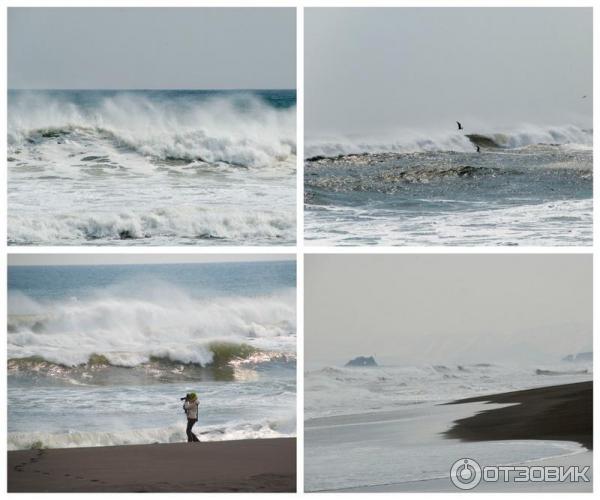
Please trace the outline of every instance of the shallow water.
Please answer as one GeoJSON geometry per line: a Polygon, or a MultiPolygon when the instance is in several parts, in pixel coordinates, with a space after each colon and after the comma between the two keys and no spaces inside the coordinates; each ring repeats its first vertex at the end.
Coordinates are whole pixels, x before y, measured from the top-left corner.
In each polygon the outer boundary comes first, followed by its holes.
{"type": "MultiPolygon", "coordinates": [[[[447,477],[451,466],[458,459],[468,457],[487,465],[511,464],[548,457],[580,452],[583,448],[577,443],[550,441],[505,441],[465,443],[455,439],[447,439],[441,434],[452,427],[454,421],[500,405],[477,403],[446,405],[442,403],[474,396],[591,380],[593,376],[591,362],[559,362],[528,366],[482,363],[459,365],[389,366],[361,368],[327,367],[305,372],[305,486],[308,491],[350,488],[401,483],[429,479],[447,477]]],[[[402,491],[401,484],[395,491],[402,491]]]]}
{"type": "Polygon", "coordinates": [[[592,209],[593,161],[591,147],[591,135],[582,134],[586,144],[526,144],[522,138],[517,147],[482,148],[480,153],[475,152],[472,144],[459,135],[462,142],[453,145],[457,150],[437,151],[435,145],[416,152],[373,152],[327,157],[315,156],[305,162],[305,237],[309,245],[329,244],[339,245],[589,245],[592,241],[592,209]]]}
{"type": "Polygon", "coordinates": [[[463,442],[453,439],[446,439],[440,434],[452,426],[452,421],[502,405],[464,404],[449,406],[421,405],[383,414],[359,415],[329,418],[305,422],[305,487],[307,491],[313,491],[395,484],[394,491],[403,491],[400,483],[447,477],[453,463],[462,458],[471,458],[483,465],[502,465],[520,463],[531,460],[580,452],[583,448],[577,443],[553,441],[521,441],[463,442]]]}

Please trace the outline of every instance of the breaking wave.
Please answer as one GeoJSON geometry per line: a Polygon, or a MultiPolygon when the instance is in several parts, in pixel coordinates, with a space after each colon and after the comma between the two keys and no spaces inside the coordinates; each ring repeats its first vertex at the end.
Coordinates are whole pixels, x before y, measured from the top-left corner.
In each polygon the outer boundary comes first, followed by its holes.
{"type": "MultiPolygon", "coordinates": [[[[184,442],[186,438],[184,428],[181,423],[162,428],[142,429],[133,429],[125,431],[95,432],[88,432],[76,431],[65,433],[39,432],[13,432],[8,434],[7,439],[8,450],[19,450],[35,448],[61,448],[107,446],[184,442]]],[[[288,419],[268,420],[256,422],[234,422],[227,425],[209,426],[196,426],[195,431],[201,441],[219,441],[249,439],[263,439],[295,436],[295,418],[288,419]]]]}
{"type": "Polygon", "coordinates": [[[32,216],[17,214],[9,216],[8,244],[33,244],[50,241],[72,242],[106,240],[126,240],[163,237],[174,237],[193,240],[242,240],[267,241],[276,240],[289,241],[295,238],[295,214],[284,212],[270,212],[232,209],[211,210],[204,208],[189,206],[174,207],[155,209],[147,213],[126,212],[98,214],[91,215],[80,213],[58,217],[50,216],[32,216]]]}
{"type": "Polygon", "coordinates": [[[400,132],[388,140],[352,139],[343,138],[338,140],[322,141],[308,141],[304,151],[307,161],[357,154],[433,152],[444,152],[448,151],[463,152],[473,152],[476,144],[483,148],[495,148],[518,149],[538,145],[542,145],[592,149],[593,130],[571,125],[548,127],[543,127],[528,125],[511,131],[503,132],[481,132],[464,134],[458,131],[434,135],[420,134],[413,132],[400,132]]]}
{"type": "Polygon", "coordinates": [[[536,369],[536,375],[559,376],[564,375],[569,375],[588,374],[588,369],[576,370],[564,370],[562,371],[556,370],[536,369]]]}
{"type": "Polygon", "coordinates": [[[11,157],[17,156],[24,150],[50,144],[57,148],[66,145],[104,144],[122,152],[131,152],[154,159],[189,162],[224,163],[238,166],[257,167],[292,160],[296,155],[295,134],[295,107],[276,108],[252,94],[208,98],[200,101],[157,101],[141,95],[126,93],[103,97],[94,104],[83,105],[52,94],[35,92],[20,94],[11,98],[8,116],[8,150],[11,157]]]}
{"type": "MultiPolygon", "coordinates": [[[[98,386],[121,385],[140,385],[152,383],[171,383],[185,381],[220,380],[245,380],[255,378],[254,371],[275,365],[295,368],[295,354],[263,350],[244,343],[239,344],[228,342],[211,342],[206,346],[213,358],[209,363],[203,364],[153,356],[149,356],[149,360],[133,366],[114,365],[105,354],[92,354],[85,363],[74,366],[69,366],[47,360],[39,356],[8,359],[7,371],[14,383],[22,382],[26,385],[33,379],[65,385],[93,385],[98,386]]],[[[108,355],[114,358],[114,353],[108,355]]]]}
{"type": "MultiPolygon", "coordinates": [[[[295,360],[295,296],[293,290],[271,296],[198,299],[175,287],[162,283],[157,289],[161,290],[160,298],[150,296],[122,297],[112,290],[85,300],[70,299],[47,303],[36,301],[18,292],[9,293],[8,342],[9,373],[53,377],[76,383],[101,383],[109,374],[112,380],[123,375],[123,369],[135,368],[134,374],[154,376],[159,379],[197,377],[203,368],[241,367],[245,364],[258,364],[278,361],[289,362],[295,360]]],[[[132,370],[125,370],[129,378],[132,370]]]]}
{"type": "Polygon", "coordinates": [[[502,364],[476,363],[457,365],[385,366],[363,368],[359,367],[327,367],[305,373],[305,414],[307,418],[336,415],[353,414],[396,409],[408,405],[420,404],[426,402],[446,402],[486,394],[494,394],[535,387],[588,380],[594,376],[591,362],[579,370],[566,369],[565,364],[560,362],[545,366],[514,366],[502,364]],[[539,375],[553,374],[553,377],[535,377],[539,375]]]}

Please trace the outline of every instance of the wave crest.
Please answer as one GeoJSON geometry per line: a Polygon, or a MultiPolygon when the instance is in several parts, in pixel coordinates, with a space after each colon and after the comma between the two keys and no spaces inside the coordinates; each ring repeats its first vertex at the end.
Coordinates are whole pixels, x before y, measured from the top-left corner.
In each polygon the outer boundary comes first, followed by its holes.
{"type": "Polygon", "coordinates": [[[45,93],[27,93],[10,99],[8,133],[9,154],[12,158],[22,151],[52,140],[56,148],[67,142],[85,144],[103,142],[115,149],[130,151],[146,157],[163,160],[176,159],[257,167],[292,160],[296,155],[295,138],[295,107],[277,109],[255,96],[216,97],[182,103],[152,100],[141,95],[123,94],[102,98],[94,105],[85,106],[45,93]]]}
{"type": "Polygon", "coordinates": [[[71,299],[47,303],[37,302],[18,292],[9,293],[8,346],[9,367],[14,371],[25,371],[57,376],[102,371],[108,367],[139,367],[141,372],[156,370],[158,376],[167,373],[186,375],[205,367],[220,368],[231,365],[237,360],[260,363],[285,358],[293,359],[295,351],[295,296],[292,289],[270,296],[246,297],[229,297],[214,299],[196,299],[182,290],[164,283],[158,283],[151,288],[161,290],[160,297],[145,296],[142,289],[139,297],[120,297],[117,290],[107,290],[103,295],[83,300],[71,299]]]}
{"type": "Polygon", "coordinates": [[[475,145],[479,145],[483,148],[499,148],[516,149],[538,145],[565,146],[577,148],[591,149],[593,140],[593,130],[571,125],[542,127],[531,125],[526,125],[513,130],[499,133],[483,131],[475,133],[464,134],[457,131],[449,133],[428,134],[402,130],[389,139],[352,139],[344,138],[327,141],[308,141],[305,150],[305,157],[310,160],[358,154],[396,153],[439,152],[471,152],[475,151],[475,145]]]}

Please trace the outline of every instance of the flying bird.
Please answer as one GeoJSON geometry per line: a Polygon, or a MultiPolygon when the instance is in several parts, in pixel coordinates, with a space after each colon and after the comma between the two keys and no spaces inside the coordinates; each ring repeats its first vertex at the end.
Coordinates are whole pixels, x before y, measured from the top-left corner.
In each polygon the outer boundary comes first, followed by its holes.
{"type": "Polygon", "coordinates": [[[458,130],[463,130],[462,124],[458,121],[456,121],[456,122],[458,126],[458,130]]]}

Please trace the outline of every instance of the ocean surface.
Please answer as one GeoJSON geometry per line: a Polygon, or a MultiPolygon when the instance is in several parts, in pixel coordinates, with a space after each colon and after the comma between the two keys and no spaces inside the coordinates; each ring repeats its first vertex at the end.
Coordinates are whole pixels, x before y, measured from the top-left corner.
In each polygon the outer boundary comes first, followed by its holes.
{"type": "Polygon", "coordinates": [[[291,245],[295,242],[296,158],[296,90],[232,91],[192,90],[104,91],[12,91],[8,92],[8,243],[15,245],[209,245],[291,245]]]}
{"type": "Polygon", "coordinates": [[[452,463],[461,458],[473,458],[484,464],[512,464],[549,457],[583,452],[584,448],[576,443],[553,441],[507,441],[467,443],[442,437],[442,433],[450,428],[455,420],[467,417],[494,406],[481,403],[439,406],[443,403],[473,396],[592,380],[592,361],[578,362],[558,361],[543,365],[522,366],[484,363],[459,365],[387,366],[367,368],[326,367],[305,372],[305,486],[307,491],[327,490],[392,484],[447,477],[452,463]]]}
{"type": "Polygon", "coordinates": [[[200,399],[200,417],[195,429],[201,440],[263,438],[295,435],[296,387],[295,262],[271,262],[147,265],[8,267],[8,449],[25,449],[33,446],[68,447],[177,442],[185,441],[185,418],[180,397],[193,390],[200,399]]]}
{"type": "Polygon", "coordinates": [[[502,133],[493,132],[467,133],[460,131],[443,134],[403,136],[403,140],[382,141],[307,141],[305,168],[305,238],[309,245],[533,245],[537,246],[592,245],[593,131],[572,125],[558,127],[528,127],[502,133]]]}

